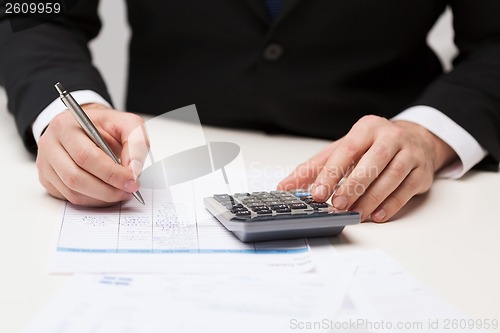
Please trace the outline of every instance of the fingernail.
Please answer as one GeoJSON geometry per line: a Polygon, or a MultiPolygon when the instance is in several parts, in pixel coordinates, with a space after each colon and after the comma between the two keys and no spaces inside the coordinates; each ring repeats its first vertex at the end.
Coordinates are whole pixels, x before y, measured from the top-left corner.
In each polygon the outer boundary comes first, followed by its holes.
{"type": "Polygon", "coordinates": [[[343,210],[347,208],[348,202],[347,198],[344,196],[337,196],[339,197],[335,197],[332,203],[332,205],[336,208],[340,210],[343,210]]]}
{"type": "Polygon", "coordinates": [[[130,180],[126,182],[124,186],[125,191],[129,192],[130,193],[134,192],[138,190],[138,186],[137,182],[133,180],[130,180]]]}
{"type": "Polygon", "coordinates": [[[133,160],[129,163],[129,167],[132,171],[134,175],[135,180],[137,180],[137,179],[142,172],[143,167],[143,163],[137,160],[133,160]]]}
{"type": "Polygon", "coordinates": [[[384,209],[381,209],[376,212],[372,214],[372,217],[377,220],[380,221],[381,221],[385,218],[387,214],[384,209]]]}
{"type": "Polygon", "coordinates": [[[327,186],[323,185],[318,185],[313,187],[311,194],[319,201],[326,201],[327,198],[328,200],[328,190],[327,186]]]}

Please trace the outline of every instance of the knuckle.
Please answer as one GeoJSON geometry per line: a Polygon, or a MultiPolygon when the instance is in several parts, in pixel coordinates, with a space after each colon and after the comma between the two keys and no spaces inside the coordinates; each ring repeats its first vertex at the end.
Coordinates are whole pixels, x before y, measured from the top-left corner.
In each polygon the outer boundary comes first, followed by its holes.
{"type": "Polygon", "coordinates": [[[62,129],[66,128],[67,124],[66,116],[67,112],[62,112],[56,116],[50,121],[49,126],[50,127],[56,130],[62,129]]]}
{"type": "Polygon", "coordinates": [[[407,174],[409,169],[407,163],[402,161],[393,161],[388,167],[389,171],[395,178],[400,179],[404,178],[407,174]]]}
{"type": "Polygon", "coordinates": [[[358,197],[365,194],[367,187],[364,183],[362,179],[355,175],[351,175],[349,179],[349,184],[346,188],[349,192],[350,193],[346,193],[351,196],[358,197]]]}
{"type": "Polygon", "coordinates": [[[116,172],[115,168],[110,168],[108,169],[107,170],[107,175],[105,176],[105,180],[108,184],[114,182],[114,181],[118,181],[120,178],[119,174],[116,172]]]}
{"type": "Polygon", "coordinates": [[[77,165],[81,166],[85,166],[90,160],[92,160],[93,155],[94,155],[91,149],[83,148],[79,148],[74,154],[73,159],[77,165]]]}
{"type": "Polygon", "coordinates": [[[345,138],[341,143],[338,148],[340,149],[342,153],[347,155],[350,156],[356,155],[359,149],[358,145],[354,140],[347,138],[345,138]]]}
{"type": "Polygon", "coordinates": [[[391,213],[399,211],[404,205],[405,203],[406,202],[399,197],[399,196],[393,193],[389,197],[392,203],[390,206],[391,208],[391,213]]]}
{"type": "Polygon", "coordinates": [[[382,201],[381,196],[376,194],[371,191],[369,191],[364,194],[365,198],[365,200],[367,200],[369,204],[369,206],[375,207],[379,205],[382,201]]]}
{"type": "Polygon", "coordinates": [[[387,144],[383,143],[384,144],[378,144],[373,147],[375,156],[379,159],[382,160],[389,160],[390,156],[391,158],[390,151],[390,150],[387,144]]]}
{"type": "Polygon", "coordinates": [[[402,128],[396,125],[393,125],[389,135],[389,139],[394,141],[397,142],[401,142],[406,140],[407,136],[407,132],[402,128]]]}
{"type": "Polygon", "coordinates": [[[351,186],[355,187],[362,186],[364,185],[362,176],[361,178],[359,174],[360,173],[356,173],[356,174],[351,175],[351,177],[349,177],[349,182],[351,186]]]}
{"type": "Polygon", "coordinates": [[[338,167],[329,165],[327,167],[326,165],[323,169],[324,178],[329,179],[340,179],[342,176],[338,167]]]}
{"type": "Polygon", "coordinates": [[[421,186],[421,182],[420,182],[418,177],[408,177],[404,183],[409,193],[410,193],[413,195],[419,193],[421,186]]]}
{"type": "Polygon", "coordinates": [[[360,117],[359,123],[365,126],[371,127],[379,123],[384,120],[384,118],[374,115],[366,115],[361,118],[360,117]]]}
{"type": "Polygon", "coordinates": [[[108,184],[120,191],[124,189],[126,183],[129,181],[134,179],[134,177],[131,170],[128,169],[119,165],[113,165],[106,169],[105,173],[98,177],[103,181],[108,184]]]}
{"type": "Polygon", "coordinates": [[[80,179],[79,175],[77,171],[73,169],[68,169],[70,170],[66,170],[66,171],[62,177],[62,180],[66,186],[70,189],[75,189],[79,188],[80,184],[80,179]]]}
{"type": "Polygon", "coordinates": [[[431,188],[433,181],[433,175],[432,173],[428,174],[422,170],[417,170],[415,180],[411,180],[416,183],[417,183],[418,187],[414,185],[415,194],[421,194],[427,192],[431,188]]]}

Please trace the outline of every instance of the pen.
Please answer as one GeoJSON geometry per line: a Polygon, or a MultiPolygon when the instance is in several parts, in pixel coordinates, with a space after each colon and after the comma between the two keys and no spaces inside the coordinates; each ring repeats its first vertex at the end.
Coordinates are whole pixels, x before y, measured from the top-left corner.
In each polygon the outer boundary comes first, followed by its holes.
{"type": "MultiPolygon", "coordinates": [[[[76,101],[71,95],[71,94],[64,89],[60,82],[55,84],[55,89],[59,92],[60,98],[65,105],[70,111],[77,121],[87,134],[94,142],[97,145],[117,164],[121,164],[120,161],[108,145],[100,134],[95,126],[88,117],[84,111],[76,101]]],[[[145,203],[139,191],[136,191],[133,195],[140,203],[144,205],[145,203]]]]}

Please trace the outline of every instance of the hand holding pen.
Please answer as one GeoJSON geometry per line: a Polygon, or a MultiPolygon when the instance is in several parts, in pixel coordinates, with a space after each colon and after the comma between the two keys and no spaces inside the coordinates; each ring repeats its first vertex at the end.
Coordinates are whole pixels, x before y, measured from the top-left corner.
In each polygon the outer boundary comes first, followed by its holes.
{"type": "Polygon", "coordinates": [[[103,105],[93,104],[84,106],[86,113],[112,152],[118,153],[120,164],[116,164],[85,132],[70,112],[64,112],[56,116],[50,123],[38,143],[37,165],[41,182],[51,195],[79,205],[94,206],[106,206],[132,197],[140,189],[136,178],[140,175],[149,147],[143,128],[143,121],[140,117],[130,113],[113,110],[103,105]]]}

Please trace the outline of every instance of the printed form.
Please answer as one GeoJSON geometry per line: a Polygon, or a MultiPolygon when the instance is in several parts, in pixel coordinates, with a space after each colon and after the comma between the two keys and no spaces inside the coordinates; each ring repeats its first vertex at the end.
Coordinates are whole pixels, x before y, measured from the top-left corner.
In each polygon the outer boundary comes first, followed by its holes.
{"type": "Polygon", "coordinates": [[[51,273],[90,273],[97,272],[130,273],[181,273],[212,272],[225,273],[248,272],[305,272],[313,269],[309,246],[305,239],[297,239],[285,241],[250,243],[242,243],[207,211],[203,205],[203,197],[214,194],[212,185],[207,189],[207,183],[214,184],[210,179],[221,175],[210,175],[201,179],[174,186],[169,189],[140,189],[147,205],[142,205],[135,200],[130,200],[119,205],[107,208],[83,208],[66,203],[64,210],[53,256],[50,266],[51,273]]]}
{"type": "Polygon", "coordinates": [[[208,274],[162,275],[76,275],[62,288],[54,296],[25,328],[23,333],[46,332],[96,333],[183,332],[289,332],[294,331],[290,326],[294,321],[315,320],[334,316],[343,300],[353,273],[354,266],[338,266],[335,274],[294,274],[283,278],[282,274],[256,275],[249,274],[235,275],[208,274]]]}

